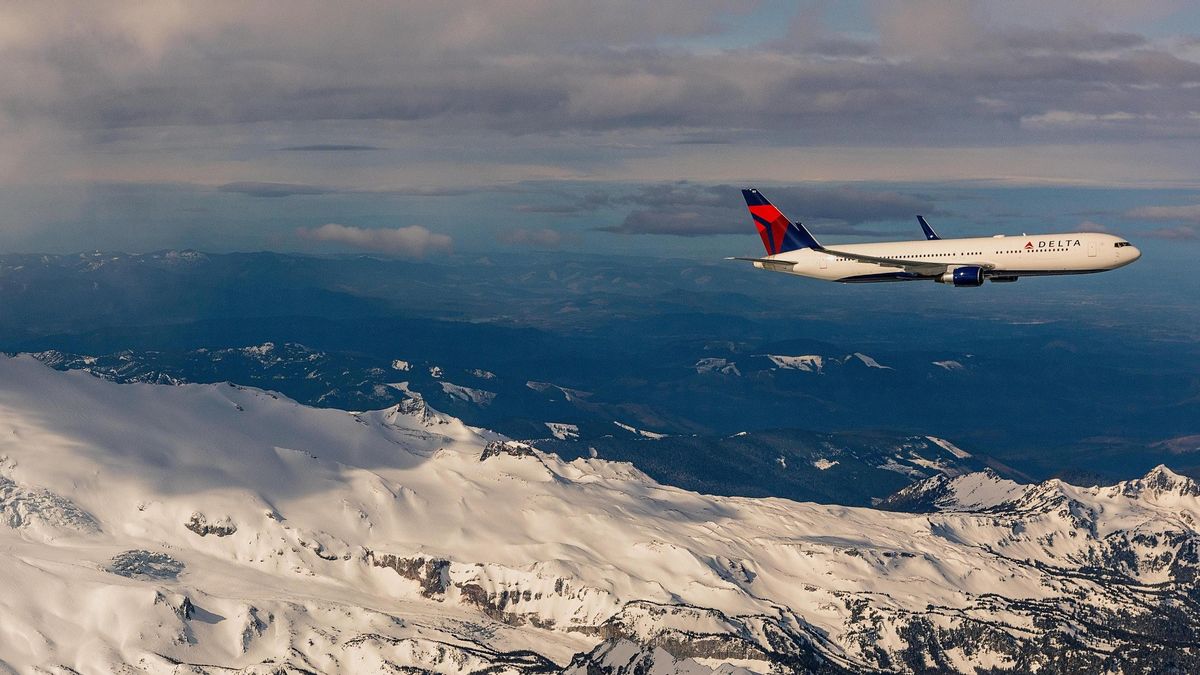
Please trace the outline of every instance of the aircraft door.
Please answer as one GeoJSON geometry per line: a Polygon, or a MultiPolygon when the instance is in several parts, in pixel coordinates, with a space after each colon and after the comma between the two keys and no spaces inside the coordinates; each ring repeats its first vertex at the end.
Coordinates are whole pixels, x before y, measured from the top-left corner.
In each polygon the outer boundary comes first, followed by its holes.
{"type": "Polygon", "coordinates": [[[820,269],[827,269],[830,256],[826,255],[820,255],[819,265],[820,269]]]}
{"type": "Polygon", "coordinates": [[[1094,242],[1088,242],[1087,246],[1088,248],[1088,257],[1097,257],[1097,244],[1094,242]]]}

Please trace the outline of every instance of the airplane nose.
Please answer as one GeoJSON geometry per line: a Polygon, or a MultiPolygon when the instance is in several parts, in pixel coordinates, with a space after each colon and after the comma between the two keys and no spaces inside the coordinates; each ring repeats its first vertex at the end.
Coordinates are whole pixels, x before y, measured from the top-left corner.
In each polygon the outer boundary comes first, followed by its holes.
{"type": "Polygon", "coordinates": [[[1140,250],[1135,247],[1131,246],[1129,247],[1130,261],[1131,262],[1138,260],[1142,255],[1140,250]]]}

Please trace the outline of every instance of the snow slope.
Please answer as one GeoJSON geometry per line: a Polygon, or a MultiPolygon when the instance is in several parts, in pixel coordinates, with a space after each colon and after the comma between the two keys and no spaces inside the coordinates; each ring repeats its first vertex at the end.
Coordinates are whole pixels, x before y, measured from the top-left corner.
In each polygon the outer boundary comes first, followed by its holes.
{"type": "Polygon", "coordinates": [[[852,672],[938,668],[967,671],[975,665],[1050,672],[1067,662],[1089,671],[1167,658],[1192,666],[1196,615],[1176,588],[1196,577],[1198,495],[1195,483],[1164,470],[1114,489],[1082,489],[1054,483],[1022,487],[979,473],[922,485],[948,507],[933,513],[903,513],[762,499],[711,497],[659,485],[628,464],[579,459],[570,463],[433,411],[418,400],[366,414],[309,408],[271,393],[229,385],[118,385],[78,372],[56,372],[26,356],[0,362],[0,673],[70,668],[79,673],[268,672],[282,667],[311,672],[377,673],[408,666],[430,672],[608,672],[640,664],[644,672],[852,672]],[[957,496],[974,479],[969,508],[957,496]]]}
{"type": "Polygon", "coordinates": [[[809,372],[814,372],[818,373],[822,372],[824,365],[824,357],[817,355],[802,355],[798,356],[776,355],[772,355],[768,354],[767,356],[776,367],[784,369],[794,369],[809,372]]]}
{"type": "Polygon", "coordinates": [[[440,385],[444,393],[453,398],[472,403],[485,406],[490,404],[495,400],[496,396],[494,392],[453,384],[449,382],[441,381],[440,385]]]}
{"type": "Polygon", "coordinates": [[[861,363],[869,368],[890,370],[893,368],[881,364],[871,356],[856,351],[855,353],[845,356],[842,363],[847,363],[856,358],[861,363]]]}

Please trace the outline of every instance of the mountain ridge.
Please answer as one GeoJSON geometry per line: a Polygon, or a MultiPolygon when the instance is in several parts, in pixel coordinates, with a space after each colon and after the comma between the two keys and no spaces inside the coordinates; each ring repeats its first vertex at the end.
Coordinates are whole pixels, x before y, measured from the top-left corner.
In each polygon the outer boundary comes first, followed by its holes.
{"type": "Polygon", "coordinates": [[[0,670],[72,668],[79,672],[270,672],[281,668],[323,673],[409,668],[430,672],[610,672],[639,667],[648,672],[808,672],[1029,671],[1195,669],[1199,628],[1195,594],[1197,529],[1174,512],[1200,510],[1200,497],[1162,471],[1116,489],[1087,489],[1046,482],[1020,492],[1067,499],[1027,500],[1026,510],[913,514],[762,498],[713,497],[658,484],[630,465],[583,457],[568,461],[416,404],[360,413],[307,407],[273,393],[240,386],[113,384],[80,372],[59,372],[22,356],[0,359],[0,458],[0,565],[8,571],[0,607],[20,637],[0,644],[0,670]],[[68,504],[95,521],[96,529],[71,527],[68,504]]]}

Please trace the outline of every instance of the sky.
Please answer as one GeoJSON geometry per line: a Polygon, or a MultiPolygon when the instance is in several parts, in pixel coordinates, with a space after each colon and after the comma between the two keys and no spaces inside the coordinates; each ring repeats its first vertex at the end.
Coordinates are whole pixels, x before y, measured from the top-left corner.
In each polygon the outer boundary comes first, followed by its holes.
{"type": "Polygon", "coordinates": [[[803,2],[517,0],[490,2],[331,3],[300,0],[256,2],[49,2],[0,6],[0,250],[24,252],[181,248],[371,253],[414,258],[495,250],[589,251],[701,257],[752,253],[756,241],[736,189],[756,184],[789,215],[834,240],[912,237],[918,212],[951,233],[1017,232],[1048,227],[1118,231],[1169,252],[1200,245],[1200,7],[1182,0],[969,2],[951,0],[803,2]]]}

